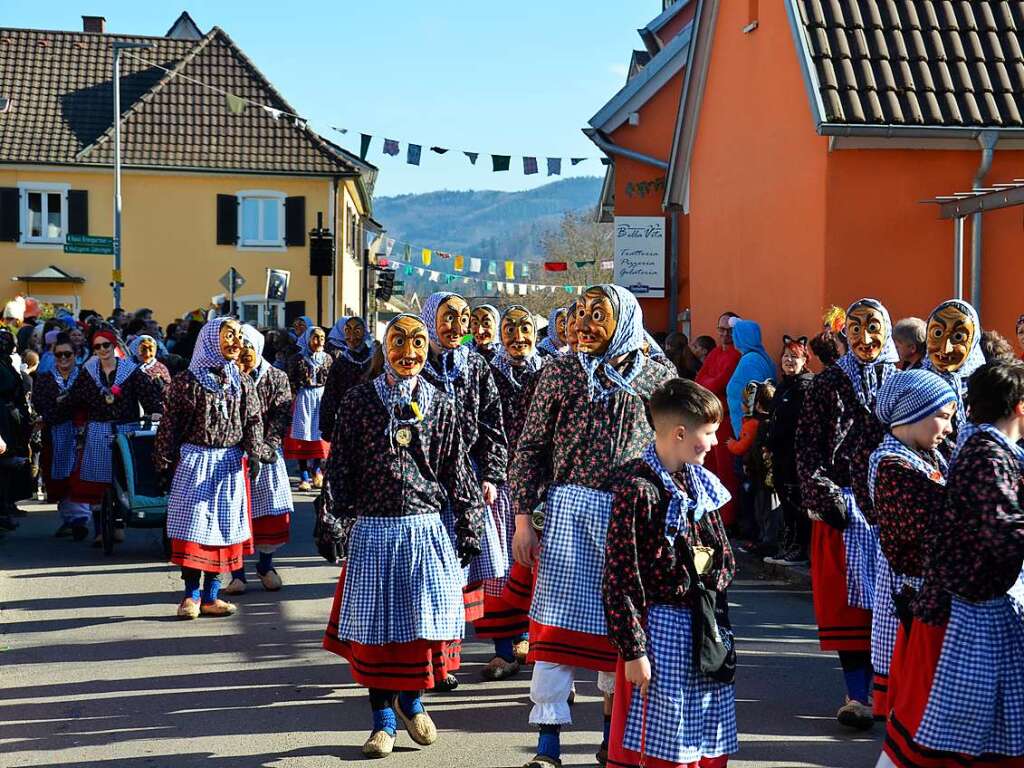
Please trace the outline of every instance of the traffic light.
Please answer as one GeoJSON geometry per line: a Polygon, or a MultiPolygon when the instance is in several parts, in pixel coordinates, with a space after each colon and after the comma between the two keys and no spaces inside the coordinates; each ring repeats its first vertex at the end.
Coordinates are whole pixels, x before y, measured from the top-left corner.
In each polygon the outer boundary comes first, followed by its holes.
{"type": "Polygon", "coordinates": [[[387,301],[392,297],[394,288],[396,270],[386,269],[380,269],[377,273],[377,284],[375,292],[376,297],[382,301],[387,301]]]}
{"type": "Polygon", "coordinates": [[[329,231],[315,229],[310,232],[310,276],[332,276],[335,246],[333,237],[329,231]]]}

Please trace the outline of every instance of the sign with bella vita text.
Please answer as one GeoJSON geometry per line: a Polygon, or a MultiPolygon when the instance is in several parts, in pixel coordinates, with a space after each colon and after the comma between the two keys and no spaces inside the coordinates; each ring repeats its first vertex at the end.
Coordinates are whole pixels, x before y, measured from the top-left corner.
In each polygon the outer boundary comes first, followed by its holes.
{"type": "Polygon", "coordinates": [[[614,282],[628,289],[639,298],[663,298],[665,294],[665,236],[666,222],[663,216],[616,216],[614,224],[615,231],[614,248],[614,282]]]}

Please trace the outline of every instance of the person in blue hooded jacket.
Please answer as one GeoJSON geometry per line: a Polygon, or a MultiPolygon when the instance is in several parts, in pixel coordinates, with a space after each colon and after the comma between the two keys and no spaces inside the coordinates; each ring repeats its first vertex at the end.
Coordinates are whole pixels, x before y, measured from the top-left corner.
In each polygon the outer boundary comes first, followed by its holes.
{"type": "Polygon", "coordinates": [[[739,435],[742,428],[743,409],[742,405],[744,389],[749,382],[770,380],[775,383],[776,373],[776,365],[763,346],[761,329],[758,323],[750,320],[737,319],[732,329],[732,338],[736,349],[740,352],[741,358],[726,388],[730,419],[732,423],[733,433],[739,435]]]}

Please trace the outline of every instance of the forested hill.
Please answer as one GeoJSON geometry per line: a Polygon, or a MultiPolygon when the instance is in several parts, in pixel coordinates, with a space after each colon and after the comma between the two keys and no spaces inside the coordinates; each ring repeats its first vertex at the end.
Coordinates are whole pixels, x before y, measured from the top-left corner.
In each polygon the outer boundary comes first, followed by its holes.
{"type": "Polygon", "coordinates": [[[540,258],[540,234],[557,227],[564,212],[595,209],[598,203],[602,180],[597,177],[579,177],[560,180],[534,189],[517,192],[479,191],[445,191],[376,198],[374,202],[374,217],[384,225],[389,237],[413,243],[417,247],[424,247],[486,259],[519,261],[540,258]]]}

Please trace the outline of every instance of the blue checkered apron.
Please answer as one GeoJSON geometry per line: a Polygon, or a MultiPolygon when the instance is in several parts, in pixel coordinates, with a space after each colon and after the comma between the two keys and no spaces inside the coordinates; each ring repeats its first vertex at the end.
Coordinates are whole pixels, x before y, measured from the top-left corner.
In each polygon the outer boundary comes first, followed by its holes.
{"type": "MultiPolygon", "coordinates": [[[[734,686],[714,681],[694,668],[692,648],[692,613],[689,607],[656,604],[649,606],[646,616],[647,655],[652,667],[652,679],[648,689],[646,721],[646,754],[671,763],[695,764],[703,757],[717,757],[738,752],[738,742],[734,686]]],[[[638,689],[634,689],[623,737],[623,747],[640,753],[644,701],[638,689]]]]}
{"type": "Polygon", "coordinates": [[[859,508],[850,489],[842,489],[847,511],[848,524],[843,533],[846,561],[847,605],[871,611],[874,601],[875,569],[877,551],[879,547],[877,527],[870,525],[859,508]]]}
{"type": "MultiPolygon", "coordinates": [[[[512,546],[515,530],[515,520],[507,485],[503,485],[498,488],[497,499],[491,510],[498,534],[498,540],[506,561],[510,568],[513,561],[512,546]]],[[[507,572],[503,576],[487,580],[484,585],[485,594],[496,597],[500,597],[507,579],[507,572]]]]}
{"type": "Polygon", "coordinates": [[[185,443],[180,447],[180,457],[172,483],[167,505],[167,533],[170,538],[211,546],[227,546],[244,542],[251,537],[242,464],[243,452],[239,447],[216,448],[185,443]]]}
{"type": "Polygon", "coordinates": [[[893,572],[880,547],[877,549],[875,570],[876,576],[874,595],[874,607],[872,615],[871,644],[871,661],[875,672],[885,676],[889,675],[891,659],[895,646],[899,623],[893,599],[895,593],[899,591],[903,583],[902,577],[893,572]]]}
{"type": "Polygon", "coordinates": [[[607,631],[602,596],[602,582],[608,524],[611,516],[612,498],[610,493],[578,485],[560,485],[550,487],[547,498],[543,537],[541,541],[538,574],[529,618],[545,625],[606,637],[607,631]]]}
{"type": "Polygon", "coordinates": [[[290,435],[293,439],[305,441],[317,441],[322,439],[319,428],[320,407],[325,387],[320,387],[303,387],[298,390],[295,396],[290,435]]]}
{"type": "Polygon", "coordinates": [[[80,473],[80,478],[85,481],[108,484],[112,482],[111,466],[114,434],[130,434],[137,430],[137,423],[119,424],[106,421],[91,421],[86,424],[85,436],[80,473]]]}
{"type": "Polygon", "coordinates": [[[456,553],[438,516],[433,513],[400,517],[359,517],[354,524],[349,541],[344,590],[340,611],[338,637],[366,645],[379,645],[410,642],[419,639],[440,641],[462,638],[465,625],[461,570],[456,553]]]}
{"type": "MultiPolygon", "coordinates": [[[[490,507],[485,507],[485,513],[483,517],[483,528],[480,540],[481,553],[464,570],[465,584],[471,584],[507,576],[510,564],[503,547],[494,516],[490,507]]],[[[455,517],[450,505],[446,503],[441,512],[441,517],[453,547],[457,552],[457,539],[455,527],[455,517]]]]}
{"type": "Polygon", "coordinates": [[[970,603],[953,595],[950,615],[927,706],[914,740],[924,747],[976,756],[987,754],[1007,756],[1024,756],[1024,608],[1011,594],[980,603],[970,603]]]}
{"type": "Polygon", "coordinates": [[[52,425],[50,431],[52,454],[50,477],[55,480],[67,479],[73,472],[76,459],[77,437],[80,431],[71,420],[57,424],[52,425]]]}
{"type": "Polygon", "coordinates": [[[276,460],[273,464],[261,464],[259,474],[256,480],[252,485],[252,517],[256,518],[289,514],[294,511],[287,469],[282,455],[278,452],[276,460]]]}

